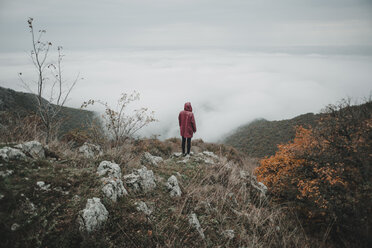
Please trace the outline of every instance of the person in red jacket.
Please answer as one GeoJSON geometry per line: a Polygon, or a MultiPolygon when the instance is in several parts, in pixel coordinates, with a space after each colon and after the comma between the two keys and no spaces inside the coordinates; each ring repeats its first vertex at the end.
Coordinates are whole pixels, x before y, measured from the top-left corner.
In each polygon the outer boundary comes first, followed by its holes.
{"type": "Polygon", "coordinates": [[[184,106],[184,110],[179,113],[179,118],[178,116],[179,121],[180,131],[182,138],[182,152],[184,156],[188,155],[190,154],[191,144],[191,139],[196,131],[196,125],[194,115],[192,112],[191,102],[186,102],[184,106]],[[185,152],[185,144],[187,140],[187,155],[185,152]]]}

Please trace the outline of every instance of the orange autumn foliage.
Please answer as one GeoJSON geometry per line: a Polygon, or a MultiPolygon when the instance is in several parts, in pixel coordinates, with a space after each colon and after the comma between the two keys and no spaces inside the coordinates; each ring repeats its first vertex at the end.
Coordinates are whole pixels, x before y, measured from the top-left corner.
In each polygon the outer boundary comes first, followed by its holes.
{"type": "Polygon", "coordinates": [[[296,135],[293,141],[286,144],[279,145],[275,155],[260,161],[260,165],[255,171],[258,180],[264,183],[268,188],[273,199],[279,202],[292,204],[304,221],[304,224],[320,231],[332,227],[331,235],[336,236],[341,240],[346,234],[351,236],[359,242],[370,242],[370,235],[372,214],[372,174],[371,170],[372,158],[372,101],[359,106],[350,106],[349,102],[345,101],[338,106],[328,106],[319,123],[315,128],[306,129],[300,126],[296,128],[296,135]]]}

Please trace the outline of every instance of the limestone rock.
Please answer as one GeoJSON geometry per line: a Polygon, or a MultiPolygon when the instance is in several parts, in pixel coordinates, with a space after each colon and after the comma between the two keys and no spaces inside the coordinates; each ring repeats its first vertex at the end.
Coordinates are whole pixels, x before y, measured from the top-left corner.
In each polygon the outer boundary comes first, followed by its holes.
{"type": "Polygon", "coordinates": [[[262,184],[264,183],[258,182],[256,180],[252,180],[251,183],[252,186],[260,192],[260,196],[263,197],[267,196],[266,195],[267,189],[266,185],[262,184]]]}
{"type": "Polygon", "coordinates": [[[212,152],[207,151],[203,151],[203,154],[210,157],[214,159],[219,159],[219,157],[212,152]]]}
{"type": "Polygon", "coordinates": [[[98,145],[93,144],[85,142],[78,150],[81,154],[87,158],[91,159],[100,156],[104,155],[103,154],[101,147],[98,145]]]}
{"type": "Polygon", "coordinates": [[[37,187],[38,185],[40,189],[45,191],[49,191],[50,190],[50,186],[52,185],[48,184],[45,184],[45,182],[41,181],[39,181],[35,184],[37,184],[37,187]]]}
{"type": "Polygon", "coordinates": [[[116,202],[118,198],[124,195],[128,194],[125,188],[121,179],[121,170],[119,165],[108,161],[102,161],[98,167],[97,170],[98,175],[102,176],[101,180],[103,185],[102,190],[106,197],[110,198],[112,201],[116,202]]]}
{"type": "Polygon", "coordinates": [[[118,198],[124,195],[126,195],[128,194],[125,188],[124,187],[122,180],[117,178],[111,178],[107,177],[101,179],[103,183],[102,191],[105,195],[105,196],[109,198],[113,201],[116,202],[118,198]]]}
{"type": "Polygon", "coordinates": [[[148,170],[146,169],[148,168],[144,167],[143,168],[136,170],[133,171],[133,173],[124,176],[124,180],[126,185],[130,188],[135,191],[144,191],[146,192],[155,188],[156,186],[154,175],[152,170],[148,170]]]}
{"type": "Polygon", "coordinates": [[[173,198],[175,196],[178,197],[182,195],[181,190],[179,186],[177,178],[173,175],[167,180],[166,187],[170,190],[170,194],[173,198]]]}
{"type": "Polygon", "coordinates": [[[8,161],[9,160],[22,160],[26,159],[26,155],[24,153],[17,149],[9,147],[2,147],[4,148],[0,149],[0,157],[4,160],[8,161]]]}
{"type": "Polygon", "coordinates": [[[149,152],[145,152],[142,156],[141,159],[141,163],[144,165],[158,166],[159,163],[163,162],[163,159],[160,157],[151,155],[149,152]]]}
{"type": "Polygon", "coordinates": [[[11,231],[15,231],[19,229],[20,227],[21,226],[17,223],[13,223],[15,224],[12,224],[11,229],[11,231]]]}
{"type": "Polygon", "coordinates": [[[229,239],[233,239],[235,237],[235,233],[234,230],[226,230],[222,232],[222,234],[225,238],[229,239]]]}
{"type": "Polygon", "coordinates": [[[136,209],[141,212],[142,212],[146,215],[149,216],[151,215],[153,211],[149,208],[148,207],[146,203],[142,201],[138,202],[136,202],[136,209]]]}
{"type": "Polygon", "coordinates": [[[91,232],[99,228],[108,218],[108,212],[103,204],[101,203],[100,198],[97,198],[93,197],[92,199],[88,199],[87,202],[85,209],[84,208],[81,212],[80,210],[80,216],[78,220],[80,226],[80,230],[83,231],[91,232]]]}
{"type": "Polygon", "coordinates": [[[0,171],[0,176],[4,178],[8,176],[13,174],[15,172],[12,170],[7,170],[3,171],[0,171]]]}
{"type": "Polygon", "coordinates": [[[119,165],[115,163],[113,163],[109,161],[102,161],[99,165],[97,169],[97,172],[99,176],[106,176],[110,177],[121,178],[121,170],[119,165]]]}
{"type": "Polygon", "coordinates": [[[195,213],[193,213],[189,215],[189,224],[195,228],[198,232],[202,238],[203,239],[205,239],[205,237],[204,233],[202,229],[195,213]]]}
{"type": "Polygon", "coordinates": [[[36,141],[31,141],[21,144],[19,144],[16,146],[15,147],[22,150],[24,154],[29,154],[32,158],[36,159],[41,158],[45,158],[45,152],[44,148],[40,142],[36,141]]]}

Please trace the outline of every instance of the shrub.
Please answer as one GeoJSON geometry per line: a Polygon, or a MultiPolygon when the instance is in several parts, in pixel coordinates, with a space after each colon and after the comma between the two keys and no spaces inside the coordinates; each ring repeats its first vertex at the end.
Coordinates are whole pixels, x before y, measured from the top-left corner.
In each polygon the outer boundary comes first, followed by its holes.
{"type": "Polygon", "coordinates": [[[345,246],[366,245],[370,240],[369,232],[371,228],[372,198],[372,187],[371,180],[372,176],[370,168],[372,160],[371,148],[372,124],[372,101],[359,106],[351,106],[349,101],[345,100],[338,105],[331,105],[326,108],[323,116],[315,129],[297,127],[295,140],[287,144],[279,145],[279,149],[275,155],[261,160],[260,165],[256,170],[257,178],[269,187],[271,193],[275,199],[281,202],[292,202],[302,217],[314,228],[323,227],[317,230],[323,230],[327,228],[332,237],[345,246]],[[345,242],[345,236],[350,240],[345,242]]]}

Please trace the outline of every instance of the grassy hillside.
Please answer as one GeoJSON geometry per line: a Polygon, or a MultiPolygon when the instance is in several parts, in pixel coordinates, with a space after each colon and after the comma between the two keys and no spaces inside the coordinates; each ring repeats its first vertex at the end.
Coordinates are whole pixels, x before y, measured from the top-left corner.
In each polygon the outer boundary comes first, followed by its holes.
{"type": "Polygon", "coordinates": [[[300,125],[306,127],[310,125],[312,126],[316,125],[316,121],[320,118],[319,114],[308,113],[288,120],[274,121],[268,121],[264,119],[259,119],[239,128],[231,135],[224,140],[224,143],[232,146],[252,157],[260,158],[268,156],[274,155],[277,150],[277,144],[286,143],[295,137],[295,132],[294,127],[300,125]]]}
{"type": "MultiPolygon", "coordinates": [[[[36,98],[34,94],[19,92],[13,90],[0,87],[0,111],[3,116],[5,114],[15,118],[21,119],[31,114],[37,113],[37,102],[36,98]]],[[[67,107],[63,107],[60,116],[61,126],[59,132],[60,135],[64,134],[74,129],[78,129],[82,128],[85,124],[91,122],[95,115],[92,111],[71,108],[67,107]]],[[[1,124],[7,120],[2,119],[1,124]]]]}

